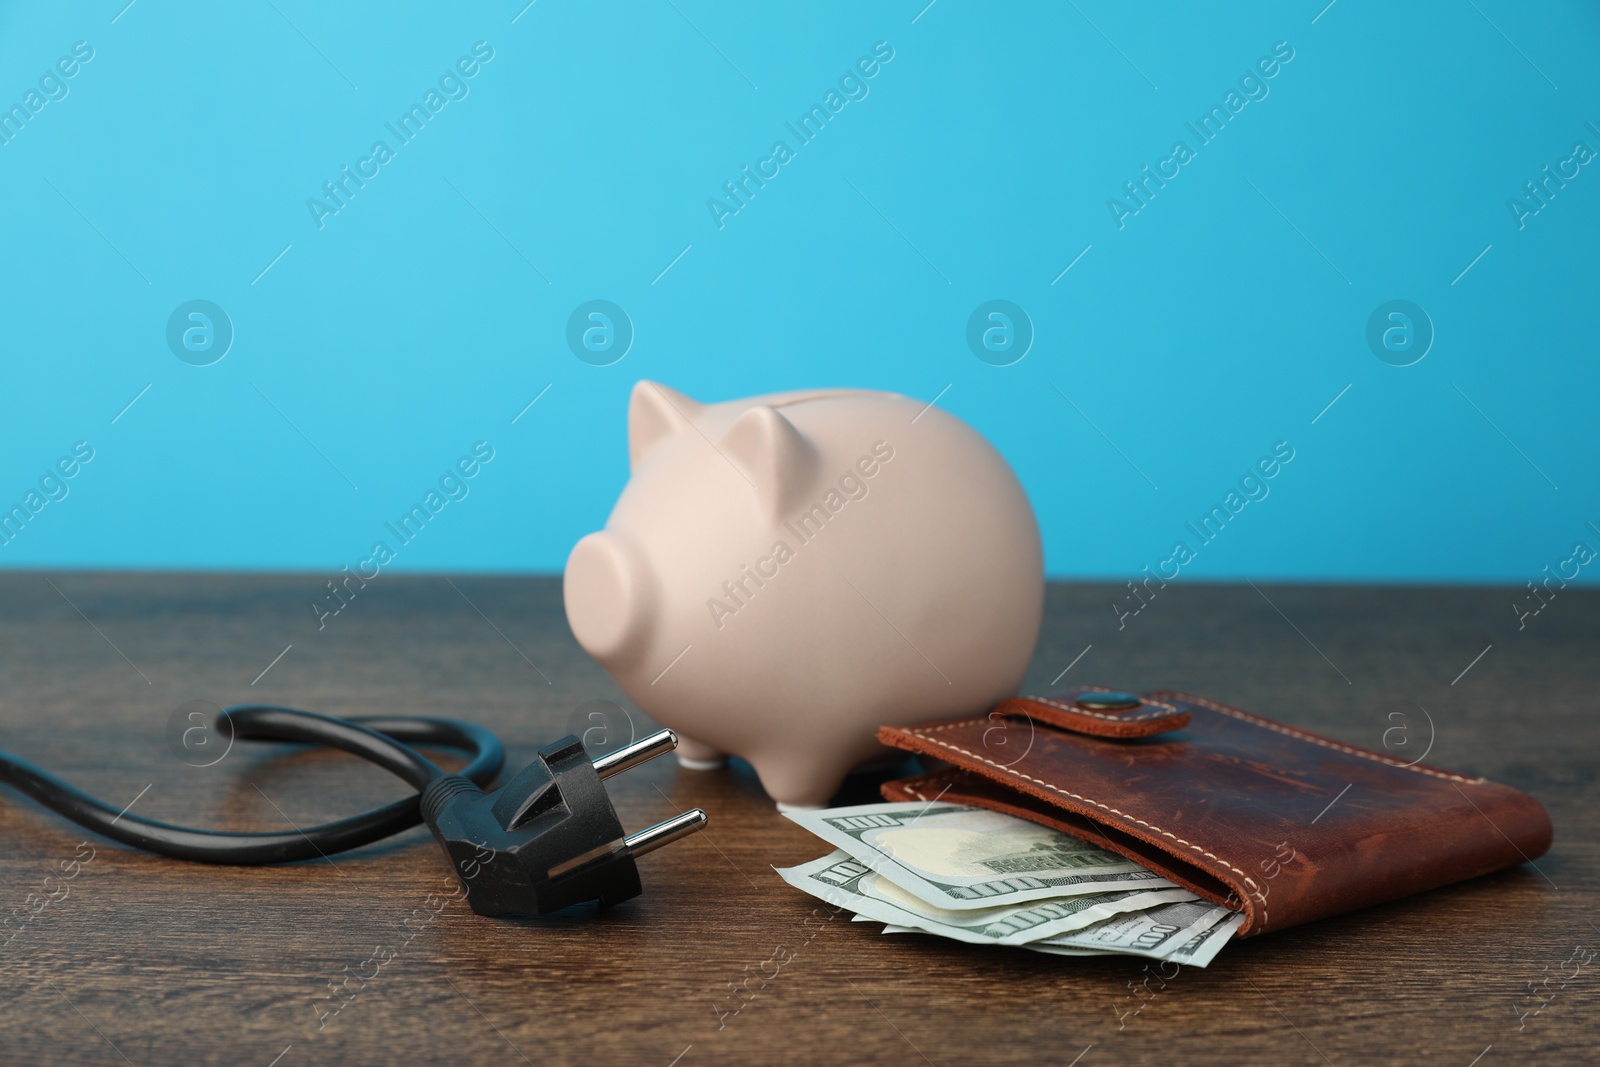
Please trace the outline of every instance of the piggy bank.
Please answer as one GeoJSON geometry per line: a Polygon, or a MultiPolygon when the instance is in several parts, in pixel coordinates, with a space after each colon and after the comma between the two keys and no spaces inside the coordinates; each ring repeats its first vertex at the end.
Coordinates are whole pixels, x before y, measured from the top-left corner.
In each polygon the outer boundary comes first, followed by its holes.
{"type": "Polygon", "coordinates": [[[631,475],[603,530],[582,537],[569,556],[564,575],[564,608],[576,639],[640,708],[679,734],[679,758],[688,768],[715,768],[730,754],[747,760],[779,807],[823,805],[853,768],[887,752],[874,739],[878,725],[928,722],[986,710],[1018,689],[1036,644],[1043,607],[1042,551],[1036,521],[1023,489],[1001,455],[969,425],[936,407],[894,393],[817,388],[703,405],[655,382],[639,381],[631,393],[628,429],[631,475]]]}

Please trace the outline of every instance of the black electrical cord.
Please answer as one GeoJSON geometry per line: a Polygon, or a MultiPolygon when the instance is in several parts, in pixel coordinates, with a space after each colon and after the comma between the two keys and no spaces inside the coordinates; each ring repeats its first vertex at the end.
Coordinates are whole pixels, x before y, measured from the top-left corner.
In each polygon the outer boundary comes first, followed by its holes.
{"type": "Polygon", "coordinates": [[[219,715],[216,728],[220,736],[248,740],[312,743],[337,748],[377,764],[405,781],[418,792],[410,797],[350,818],[294,831],[234,832],[180,827],[119,810],[15,756],[0,750],[0,783],[8,784],[58,814],[105,837],[147,851],[179,859],[219,864],[252,865],[283,863],[324,857],[373,843],[422,823],[421,793],[447,774],[411,744],[461,749],[473,757],[457,775],[486,788],[504,766],[504,748],[496,736],[482,727],[454,720],[420,717],[370,716],[341,719],[290,708],[251,705],[228,708],[219,715]]]}

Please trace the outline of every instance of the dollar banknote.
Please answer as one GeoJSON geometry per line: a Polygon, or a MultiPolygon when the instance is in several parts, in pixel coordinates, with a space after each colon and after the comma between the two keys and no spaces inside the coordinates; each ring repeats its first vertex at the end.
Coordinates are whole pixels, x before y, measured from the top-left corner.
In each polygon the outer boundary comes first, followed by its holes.
{"type": "MultiPolygon", "coordinates": [[[[1238,930],[1245,918],[1242,913],[1219,909],[1225,911],[1225,917],[1214,925],[1191,935],[1182,943],[1168,949],[1165,955],[1157,957],[1165,961],[1203,968],[1209,964],[1238,930]]],[[[1118,954],[1151,955],[1147,952],[1132,952],[1125,950],[1086,949],[1064,938],[1053,938],[1048,940],[1020,946],[1035,951],[1053,955],[1118,954]]],[[[1114,919],[1103,925],[1118,921],[1114,919]]]]}
{"type": "Polygon", "coordinates": [[[1053,829],[1003,814],[954,804],[906,802],[785,813],[787,817],[921,900],[948,910],[974,910],[1082,894],[1179,889],[1174,883],[1120,856],[1053,829]]]}
{"type": "MultiPolygon", "coordinates": [[[[1164,890],[1163,901],[1138,910],[1130,909],[1090,925],[1066,927],[1068,931],[1039,937],[1020,932],[1001,939],[1002,944],[1037,943],[1072,949],[1099,949],[1160,959],[1164,959],[1197,935],[1217,926],[1233,912],[1185,893],[1181,897],[1164,890]]],[[[882,899],[922,918],[924,928],[942,934],[945,925],[971,925],[963,920],[982,911],[957,912],[934,908],[880,878],[869,876],[861,880],[860,891],[870,897],[882,899]]],[[[1014,910],[1024,919],[1031,919],[1047,908],[1049,902],[1041,900],[1014,910]]],[[[996,921],[1017,926],[1017,919],[1007,916],[996,921]]]]}
{"type": "Polygon", "coordinates": [[[883,934],[919,933],[979,944],[1016,946],[1051,955],[1079,956],[1131,955],[1204,968],[1241,927],[1245,916],[1205,901],[1119,856],[1027,821],[959,805],[914,803],[788,813],[792,819],[840,848],[828,856],[778,873],[797,888],[855,912],[852,922],[883,922],[883,934]]]}
{"type": "MultiPolygon", "coordinates": [[[[1242,913],[1228,912],[1226,918],[1209,929],[1198,932],[1160,958],[1165,962],[1204,968],[1211,962],[1242,925],[1244,918],[1242,913]]],[[[1150,953],[1116,949],[1076,947],[1066,942],[1081,935],[1068,935],[1064,937],[1017,946],[1029,950],[1052,955],[1082,957],[1097,956],[1150,955],[1150,953]]],[[[885,934],[929,934],[924,929],[886,924],[881,932],[885,934]]],[[[1109,925],[1127,917],[1112,918],[1102,925],[1109,925]]],[[[863,916],[856,916],[854,921],[875,921],[863,916]]]]}
{"type": "MultiPolygon", "coordinates": [[[[1064,948],[1052,947],[1047,951],[1053,955],[1089,957],[1094,956],[1101,957],[1123,955],[1115,950],[1064,948]]],[[[887,935],[912,934],[926,936],[933,936],[930,931],[921,928],[884,924],[880,933],[887,935]]],[[[876,922],[864,916],[856,916],[852,921],[876,922]]],[[[1038,946],[1025,944],[1017,947],[1032,950],[1038,946]]]]}
{"type": "Polygon", "coordinates": [[[1176,900],[1194,900],[1193,895],[1182,889],[1129,890],[1077,895],[1023,904],[957,911],[942,909],[917,899],[840,849],[827,856],[793,868],[778,870],[779,875],[792,885],[813,896],[884,923],[920,928],[945,937],[974,944],[1015,945],[1042,940],[1083,928],[1125,912],[1139,911],[1176,900]]]}
{"type": "MultiPolygon", "coordinates": [[[[1180,888],[1077,895],[981,909],[953,910],[933,906],[874,872],[862,878],[857,887],[863,895],[882,901],[919,917],[935,932],[943,933],[948,926],[981,927],[991,931],[1008,930],[998,943],[1017,944],[1055,938],[1057,934],[1101,923],[1105,915],[1155,908],[1159,905],[1182,906],[1187,910],[1166,912],[1167,920],[1181,920],[1181,927],[1146,922],[1139,928],[1147,939],[1158,928],[1171,935],[1186,934],[1218,922],[1228,911],[1200,901],[1194,894],[1180,888]],[[1087,910],[1099,904],[1100,911],[1087,910]],[[1139,906],[1118,906],[1123,902],[1139,906]]],[[[1122,928],[1106,936],[1114,943],[1132,945],[1140,935],[1132,927],[1122,928]]],[[[1061,942],[1079,947],[1093,947],[1090,942],[1073,940],[1061,942]]]]}
{"type": "Polygon", "coordinates": [[[1227,925],[1233,911],[1207,902],[1171,902],[1140,912],[1116,916],[1091,928],[1037,942],[1043,948],[1107,949],[1126,954],[1193,964],[1203,950],[1208,950],[1207,963],[1232,935],[1234,928],[1227,925]],[[1210,946],[1215,935],[1215,947],[1210,946]]]}

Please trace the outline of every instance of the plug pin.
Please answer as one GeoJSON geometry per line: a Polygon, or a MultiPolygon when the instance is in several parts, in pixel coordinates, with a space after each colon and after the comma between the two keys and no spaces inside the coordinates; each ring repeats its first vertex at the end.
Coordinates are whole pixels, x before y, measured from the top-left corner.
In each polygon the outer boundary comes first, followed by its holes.
{"type": "Polygon", "coordinates": [[[603,756],[592,762],[598,777],[602,780],[632,768],[675,749],[678,741],[676,733],[669,729],[663,729],[621,749],[603,756]]]}
{"type": "Polygon", "coordinates": [[[703,810],[693,809],[626,838],[626,843],[633,856],[637,857],[679,840],[704,828],[708,820],[703,810]]]}

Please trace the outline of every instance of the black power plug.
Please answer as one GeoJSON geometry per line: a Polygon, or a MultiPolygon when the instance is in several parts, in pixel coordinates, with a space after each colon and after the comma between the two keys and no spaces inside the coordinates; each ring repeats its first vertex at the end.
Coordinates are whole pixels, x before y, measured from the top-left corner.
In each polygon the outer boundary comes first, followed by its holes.
{"type": "Polygon", "coordinates": [[[570,735],[542,748],[535,760],[500,788],[488,793],[461,775],[447,775],[432,782],[421,795],[421,813],[461,880],[475,913],[491,916],[514,914],[544,915],[583,901],[597,900],[604,908],[642,893],[635,858],[705,827],[707,816],[698,808],[627,837],[602,780],[676,748],[677,738],[671,730],[663,730],[591,763],[578,737],[570,735]]]}
{"type": "Polygon", "coordinates": [[[632,836],[626,836],[602,780],[676,748],[677,736],[667,729],[590,763],[577,736],[567,736],[540,750],[538,758],[499,790],[484,791],[503,765],[504,749],[492,733],[470,723],[423,717],[371,716],[342,719],[291,708],[251,704],[225,709],[217,719],[218,734],[231,739],[305,743],[336,748],[376,764],[406,781],[419,793],[362,814],[313,827],[251,832],[199,829],[160,822],[94,798],[16,756],[0,751],[0,784],[10,785],[66,818],[105,837],[164,856],[211,864],[260,865],[321,859],[401,833],[425,819],[449,857],[475,911],[482,915],[545,914],[591,899],[610,906],[641,893],[635,858],[704,827],[706,813],[694,809],[632,836]],[[460,748],[473,756],[458,774],[447,774],[412,745],[460,748]]]}

